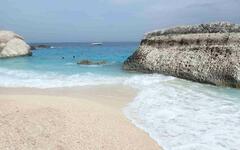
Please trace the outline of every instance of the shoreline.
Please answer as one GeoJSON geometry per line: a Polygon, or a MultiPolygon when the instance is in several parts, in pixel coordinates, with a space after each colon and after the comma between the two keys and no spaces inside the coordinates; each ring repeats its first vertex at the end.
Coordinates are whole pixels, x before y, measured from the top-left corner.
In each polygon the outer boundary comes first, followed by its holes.
{"type": "Polygon", "coordinates": [[[148,134],[131,123],[123,113],[122,110],[136,95],[136,90],[122,85],[102,85],[98,86],[90,86],[66,88],[36,89],[38,88],[0,88],[0,113],[1,119],[0,134],[2,138],[0,140],[0,149],[12,149],[16,148],[25,149],[45,149],[49,148],[62,150],[63,149],[137,149],[156,150],[161,148],[148,134]]]}

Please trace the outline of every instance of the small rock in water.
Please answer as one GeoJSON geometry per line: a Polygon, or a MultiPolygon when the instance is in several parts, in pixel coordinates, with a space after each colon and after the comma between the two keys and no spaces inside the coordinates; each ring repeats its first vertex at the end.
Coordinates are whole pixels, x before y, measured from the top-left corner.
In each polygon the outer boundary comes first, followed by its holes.
{"type": "Polygon", "coordinates": [[[103,60],[104,61],[94,61],[86,60],[82,60],[78,62],[77,63],[77,64],[84,65],[102,65],[107,63],[107,62],[103,60]]]}
{"type": "Polygon", "coordinates": [[[31,50],[34,50],[47,48],[51,48],[51,46],[50,45],[46,45],[40,44],[42,45],[32,45],[30,46],[31,50]]]}

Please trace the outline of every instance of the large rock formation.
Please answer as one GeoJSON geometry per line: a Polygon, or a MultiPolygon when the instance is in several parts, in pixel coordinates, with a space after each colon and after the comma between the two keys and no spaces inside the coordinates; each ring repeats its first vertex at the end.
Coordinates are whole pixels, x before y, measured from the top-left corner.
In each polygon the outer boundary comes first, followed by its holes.
{"type": "Polygon", "coordinates": [[[0,58],[16,57],[17,56],[31,55],[31,53],[30,46],[24,42],[24,39],[20,36],[13,32],[9,31],[1,31],[0,29],[0,58]]]}
{"type": "Polygon", "coordinates": [[[148,73],[160,73],[203,83],[235,87],[240,87],[240,25],[233,24],[222,22],[218,23],[204,24],[198,25],[177,27],[164,30],[155,31],[147,34],[142,41],[138,50],[124,62],[124,69],[132,71],[138,71],[148,73]]]}

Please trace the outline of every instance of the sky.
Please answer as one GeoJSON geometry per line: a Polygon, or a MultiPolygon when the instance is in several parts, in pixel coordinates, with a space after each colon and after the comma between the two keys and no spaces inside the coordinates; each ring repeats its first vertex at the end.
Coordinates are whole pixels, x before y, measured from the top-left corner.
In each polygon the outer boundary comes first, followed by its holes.
{"type": "Polygon", "coordinates": [[[0,29],[13,31],[21,35],[29,42],[98,42],[111,41],[115,42],[132,41],[139,41],[143,37],[144,33],[157,29],[165,28],[180,25],[196,24],[220,21],[228,21],[234,23],[240,23],[240,0],[1,0],[0,11],[0,29]]]}

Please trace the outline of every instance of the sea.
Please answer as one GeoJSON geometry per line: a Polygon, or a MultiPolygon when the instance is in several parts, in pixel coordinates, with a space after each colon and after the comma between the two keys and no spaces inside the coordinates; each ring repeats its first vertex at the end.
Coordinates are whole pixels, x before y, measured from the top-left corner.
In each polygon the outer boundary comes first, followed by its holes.
{"type": "Polygon", "coordinates": [[[135,42],[107,42],[100,46],[94,46],[89,43],[40,43],[52,46],[49,48],[34,50],[32,57],[22,57],[0,60],[0,87],[26,87],[43,88],[70,87],[92,85],[103,85],[121,84],[135,88],[139,91],[137,95],[130,104],[123,109],[124,114],[134,124],[145,131],[160,145],[166,150],[240,150],[240,90],[226,87],[218,87],[210,85],[197,83],[169,76],[165,76],[160,74],[145,74],[123,71],[122,66],[123,62],[138,48],[139,43],[135,42]],[[87,59],[93,61],[105,61],[108,63],[101,65],[92,65],[88,66],[76,64],[78,61],[87,59]]]}

